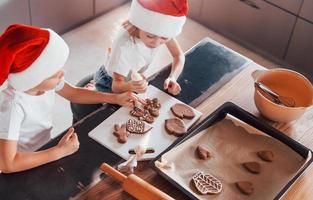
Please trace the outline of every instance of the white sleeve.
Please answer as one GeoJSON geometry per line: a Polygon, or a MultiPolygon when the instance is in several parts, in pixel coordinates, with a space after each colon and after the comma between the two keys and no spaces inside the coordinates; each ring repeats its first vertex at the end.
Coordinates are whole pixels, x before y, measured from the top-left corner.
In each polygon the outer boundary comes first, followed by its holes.
{"type": "Polygon", "coordinates": [[[133,41],[127,41],[124,45],[120,46],[116,46],[116,49],[113,49],[113,50],[109,64],[108,68],[107,68],[110,74],[113,74],[113,72],[117,73],[125,77],[127,77],[130,71],[133,70],[137,71],[137,69],[139,69],[145,65],[145,61],[141,55],[138,52],[133,41]]]}
{"type": "Polygon", "coordinates": [[[108,68],[112,75],[114,71],[116,73],[117,73],[125,77],[127,77],[128,74],[132,67],[131,66],[131,59],[132,59],[130,55],[132,53],[128,53],[132,50],[127,46],[121,46],[114,50],[113,50],[111,58],[109,64],[108,68]]]}
{"type": "Polygon", "coordinates": [[[21,123],[22,123],[24,117],[24,113],[21,107],[17,103],[13,101],[14,102],[10,102],[6,105],[4,105],[4,104],[0,106],[0,139],[13,140],[17,140],[19,139],[21,123]]]}

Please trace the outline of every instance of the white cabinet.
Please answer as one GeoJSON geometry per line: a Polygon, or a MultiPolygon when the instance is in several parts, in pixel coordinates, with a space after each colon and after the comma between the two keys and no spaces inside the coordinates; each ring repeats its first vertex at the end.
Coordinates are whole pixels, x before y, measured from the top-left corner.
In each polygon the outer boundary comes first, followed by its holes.
{"type": "Polygon", "coordinates": [[[37,26],[44,27],[48,27],[60,33],[62,33],[68,30],[78,24],[91,19],[94,15],[94,4],[93,0],[30,0],[31,8],[31,12],[32,24],[37,26]]]}
{"type": "Polygon", "coordinates": [[[29,4],[28,0],[0,0],[0,33],[2,33],[10,24],[17,23],[29,24],[30,26],[29,4]]]}
{"type": "Polygon", "coordinates": [[[262,0],[204,0],[201,9],[200,22],[207,26],[207,27],[224,35],[240,43],[271,56],[282,59],[286,50],[291,33],[297,17],[262,0]]]}
{"type": "Polygon", "coordinates": [[[296,70],[305,75],[313,82],[313,24],[307,22],[301,19],[298,19],[295,29],[286,57],[286,61],[292,65],[292,68],[296,70]]]}

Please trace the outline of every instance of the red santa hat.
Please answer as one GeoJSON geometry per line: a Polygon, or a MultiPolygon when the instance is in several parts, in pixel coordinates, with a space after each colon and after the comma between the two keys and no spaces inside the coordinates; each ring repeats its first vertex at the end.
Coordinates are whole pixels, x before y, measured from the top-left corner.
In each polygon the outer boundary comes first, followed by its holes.
{"type": "Polygon", "coordinates": [[[26,91],[39,85],[41,82],[50,77],[60,70],[64,66],[69,54],[69,48],[63,39],[56,33],[53,30],[18,24],[16,24],[8,27],[4,33],[0,37],[0,86],[7,80],[9,85],[10,85],[17,90],[22,91],[26,91]]]}
{"type": "Polygon", "coordinates": [[[133,0],[131,6],[129,14],[129,21],[134,25],[140,29],[149,33],[159,36],[163,37],[172,38],[178,35],[182,30],[182,28],[186,20],[186,16],[188,12],[188,4],[187,0],[133,0]]]}

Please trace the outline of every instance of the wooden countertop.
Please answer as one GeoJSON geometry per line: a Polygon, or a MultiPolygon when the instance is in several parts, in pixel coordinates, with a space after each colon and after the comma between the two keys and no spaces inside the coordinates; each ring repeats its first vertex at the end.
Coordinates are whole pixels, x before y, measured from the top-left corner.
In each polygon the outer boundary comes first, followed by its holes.
{"type": "MultiPolygon", "coordinates": [[[[203,119],[224,103],[228,101],[232,102],[258,117],[260,116],[255,106],[253,98],[254,91],[253,80],[250,74],[257,69],[264,69],[263,67],[252,62],[248,67],[243,70],[230,81],[196,108],[203,113],[202,119],[203,119]]],[[[283,132],[290,137],[311,149],[313,149],[313,109],[311,106],[301,118],[291,123],[286,124],[270,122],[264,119],[269,124],[283,132]]],[[[121,185],[108,176],[100,181],[94,184],[75,197],[74,199],[87,199],[92,200],[109,199],[113,200],[118,199],[134,199],[126,193],[122,191],[121,185]]],[[[139,166],[136,170],[137,175],[158,188],[170,195],[176,199],[188,199],[185,195],[160,176],[149,167],[147,162],[139,162],[139,166]]],[[[283,199],[297,199],[306,200],[313,199],[313,168],[312,164],[301,177],[297,181],[284,196],[283,199]]]]}

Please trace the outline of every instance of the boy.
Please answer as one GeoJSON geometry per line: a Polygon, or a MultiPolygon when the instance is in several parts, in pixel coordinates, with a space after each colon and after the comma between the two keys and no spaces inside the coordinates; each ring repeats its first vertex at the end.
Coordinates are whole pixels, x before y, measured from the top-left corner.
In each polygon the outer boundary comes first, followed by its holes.
{"type": "Polygon", "coordinates": [[[62,68],[66,61],[69,54],[69,49],[65,42],[60,36],[50,29],[44,29],[18,24],[9,27],[0,37],[0,86],[7,80],[9,86],[0,93],[0,171],[7,173],[22,171],[48,163],[69,155],[77,151],[79,147],[78,137],[73,128],[69,129],[56,146],[45,150],[34,152],[43,145],[50,139],[50,131],[52,128],[52,112],[54,101],[55,93],[57,93],[66,99],[76,103],[84,103],[89,104],[106,102],[119,104],[123,106],[132,106],[134,102],[139,100],[137,96],[130,92],[117,95],[97,92],[81,88],[77,88],[64,81],[64,72],[62,68]]]}

